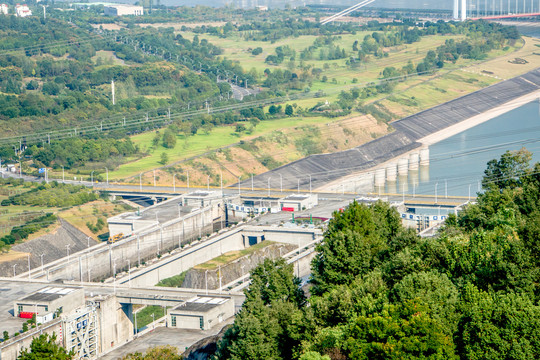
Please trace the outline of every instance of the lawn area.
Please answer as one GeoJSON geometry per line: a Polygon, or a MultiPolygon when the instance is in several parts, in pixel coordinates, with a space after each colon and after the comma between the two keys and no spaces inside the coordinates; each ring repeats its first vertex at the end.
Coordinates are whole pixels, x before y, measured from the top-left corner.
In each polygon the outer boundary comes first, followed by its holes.
{"type": "Polygon", "coordinates": [[[153,305],[151,306],[147,306],[135,314],[136,321],[138,330],[146,326],[156,320],[164,316],[166,312],[166,309],[160,306],[153,305]],[[151,317],[153,313],[154,317],[151,317]]]}
{"type": "MultiPolygon", "coordinates": [[[[271,133],[273,131],[293,127],[300,125],[308,125],[329,122],[329,119],[325,117],[314,117],[306,118],[292,117],[279,119],[261,121],[251,134],[243,133],[239,135],[234,132],[235,128],[232,126],[215,127],[207,134],[200,132],[193,136],[187,137],[187,141],[183,135],[177,135],[177,143],[175,149],[168,149],[160,145],[157,149],[144,158],[128,163],[122,165],[116,170],[109,173],[109,179],[123,179],[156,168],[159,163],[162,153],[167,153],[170,164],[214,150],[237,143],[242,140],[246,140],[271,133]]],[[[146,132],[148,133],[139,134],[132,137],[133,142],[143,148],[149,148],[155,133],[153,132],[146,132]]]]}
{"type": "Polygon", "coordinates": [[[163,287],[179,287],[183,284],[184,280],[187,275],[188,271],[185,271],[180,274],[167,278],[166,278],[157,283],[156,286],[163,287]]]}
{"type": "Polygon", "coordinates": [[[195,266],[194,269],[205,270],[212,270],[225,265],[235,260],[244,256],[249,255],[262,249],[275,243],[269,241],[264,241],[260,243],[239,251],[234,251],[228,252],[220,256],[201,264],[195,266]]]}

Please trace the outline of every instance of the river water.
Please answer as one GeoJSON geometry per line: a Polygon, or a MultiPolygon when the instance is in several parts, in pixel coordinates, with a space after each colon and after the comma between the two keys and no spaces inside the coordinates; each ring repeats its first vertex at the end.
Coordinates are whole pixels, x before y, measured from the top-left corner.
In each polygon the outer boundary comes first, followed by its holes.
{"type": "Polygon", "coordinates": [[[518,150],[524,147],[533,153],[533,162],[540,161],[540,102],[534,101],[470,129],[448,138],[430,146],[430,166],[421,166],[418,171],[409,171],[408,177],[400,177],[396,183],[387,183],[385,190],[390,193],[425,194],[437,195],[442,197],[456,195],[462,196],[475,195],[480,189],[480,183],[488,160],[499,158],[506,150],[518,150]]]}
{"type": "MultiPolygon", "coordinates": [[[[506,150],[518,150],[523,147],[533,153],[533,163],[540,161],[540,102],[534,101],[491,120],[430,146],[430,165],[426,167],[421,167],[418,172],[409,172],[409,176],[396,184],[387,184],[386,190],[390,192],[405,193],[427,194],[448,195],[473,196],[482,189],[480,184],[487,162],[492,159],[498,159],[506,150]]],[[[525,35],[540,38],[540,24],[532,22],[530,26],[518,26],[519,31],[525,35]]]]}

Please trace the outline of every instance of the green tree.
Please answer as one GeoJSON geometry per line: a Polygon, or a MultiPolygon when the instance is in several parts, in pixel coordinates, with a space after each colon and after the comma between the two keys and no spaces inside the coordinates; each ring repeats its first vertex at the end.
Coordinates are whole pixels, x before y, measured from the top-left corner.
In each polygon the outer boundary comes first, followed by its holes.
{"type": "Polygon", "coordinates": [[[163,135],[163,145],[165,148],[172,149],[176,146],[176,141],[177,141],[175,133],[170,129],[166,129],[163,135]]]}
{"type": "Polygon", "coordinates": [[[379,202],[370,207],[353,201],[344,212],[335,212],[324,235],[324,241],[317,246],[317,253],[312,263],[312,273],[313,293],[320,294],[337,285],[349,285],[357,276],[366,274],[377,264],[388,249],[388,244],[403,231],[397,211],[385,203],[379,202]]]}
{"type": "Polygon", "coordinates": [[[167,164],[169,159],[167,153],[163,152],[160,157],[160,164],[165,165],[167,164]]]}
{"type": "Polygon", "coordinates": [[[179,354],[179,350],[175,347],[168,345],[164,346],[159,346],[148,349],[144,355],[139,352],[132,353],[125,356],[120,359],[122,360],[180,360],[184,358],[179,354]]]}
{"type": "Polygon", "coordinates": [[[161,136],[159,132],[156,132],[156,133],[153,138],[152,141],[152,145],[154,148],[158,148],[156,147],[158,146],[161,139],[161,136]]]}
{"type": "Polygon", "coordinates": [[[461,306],[462,316],[458,333],[458,347],[463,358],[470,359],[486,359],[490,360],[501,359],[540,359],[540,307],[534,304],[527,294],[491,294],[480,290],[468,283],[463,292],[463,302],[461,306]]]}
{"type": "Polygon", "coordinates": [[[529,173],[529,165],[532,155],[530,152],[523,148],[518,151],[508,151],[498,160],[494,159],[488,162],[487,168],[484,172],[484,176],[482,180],[482,186],[485,188],[492,188],[501,190],[505,188],[510,189],[521,185],[521,178],[529,173]]]}
{"type": "Polygon", "coordinates": [[[386,305],[381,312],[365,315],[360,315],[348,330],[346,342],[344,346],[349,358],[362,360],[413,359],[459,359],[455,354],[455,347],[451,337],[447,336],[442,325],[430,317],[427,307],[416,301],[408,301],[402,304],[394,305],[386,305]]]}
{"type": "Polygon", "coordinates": [[[7,331],[3,331],[3,340],[6,341],[9,339],[9,332],[7,331]]]}
{"type": "Polygon", "coordinates": [[[223,338],[218,344],[217,358],[245,360],[252,359],[292,359],[300,349],[300,342],[303,331],[303,318],[301,308],[305,302],[305,297],[299,286],[300,280],[294,277],[291,265],[287,265],[283,259],[276,261],[266,260],[251,272],[251,286],[245,291],[246,299],[241,310],[237,316],[233,325],[225,334],[223,338]]]}
{"type": "Polygon", "coordinates": [[[40,336],[33,339],[29,349],[23,349],[17,359],[22,360],[38,360],[45,359],[66,360],[73,359],[74,353],[72,352],[68,353],[65,349],[58,345],[57,342],[56,334],[53,333],[53,335],[45,334],[41,334],[40,336]]]}
{"type": "Polygon", "coordinates": [[[293,107],[289,104],[287,104],[285,108],[285,114],[288,116],[292,116],[294,113],[294,111],[293,107]]]}

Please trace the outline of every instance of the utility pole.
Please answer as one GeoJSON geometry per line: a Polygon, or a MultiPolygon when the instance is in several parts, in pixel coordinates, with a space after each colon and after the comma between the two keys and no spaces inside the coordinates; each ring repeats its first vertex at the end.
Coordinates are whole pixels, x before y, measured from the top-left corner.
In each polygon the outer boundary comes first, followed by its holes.
{"type": "Polygon", "coordinates": [[[112,101],[112,104],[115,105],[115,84],[113,79],[111,82],[112,101]]]}

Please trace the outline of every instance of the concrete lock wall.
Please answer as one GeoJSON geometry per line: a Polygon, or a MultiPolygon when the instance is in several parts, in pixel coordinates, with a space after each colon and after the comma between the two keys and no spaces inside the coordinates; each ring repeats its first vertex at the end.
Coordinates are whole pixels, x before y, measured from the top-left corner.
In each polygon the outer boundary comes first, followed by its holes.
{"type": "Polygon", "coordinates": [[[184,249],[179,253],[174,255],[166,261],[162,261],[147,268],[132,272],[128,278],[125,277],[119,282],[124,284],[130,282],[133,287],[142,287],[153,286],[162,280],[179,274],[199,264],[206,262],[227,252],[240,250],[245,248],[242,233],[242,229],[239,228],[234,231],[230,231],[226,233],[184,249]]]}
{"type": "Polygon", "coordinates": [[[181,218],[174,219],[159,226],[154,226],[137,234],[112,244],[102,244],[92,248],[90,252],[85,251],[70,255],[68,259],[64,258],[54,263],[42,273],[36,270],[31,276],[37,279],[46,279],[50,281],[58,280],[91,281],[109,278],[116,269],[116,273],[127,270],[129,266],[134,267],[146,261],[172,249],[189,243],[213,232],[213,224],[214,214],[210,208],[204,208],[193,212],[181,218]]]}
{"type": "Polygon", "coordinates": [[[101,354],[126,343],[133,338],[134,327],[131,320],[122,309],[115,296],[108,296],[107,298],[98,300],[99,306],[97,310],[99,322],[99,353],[101,354]]]}

